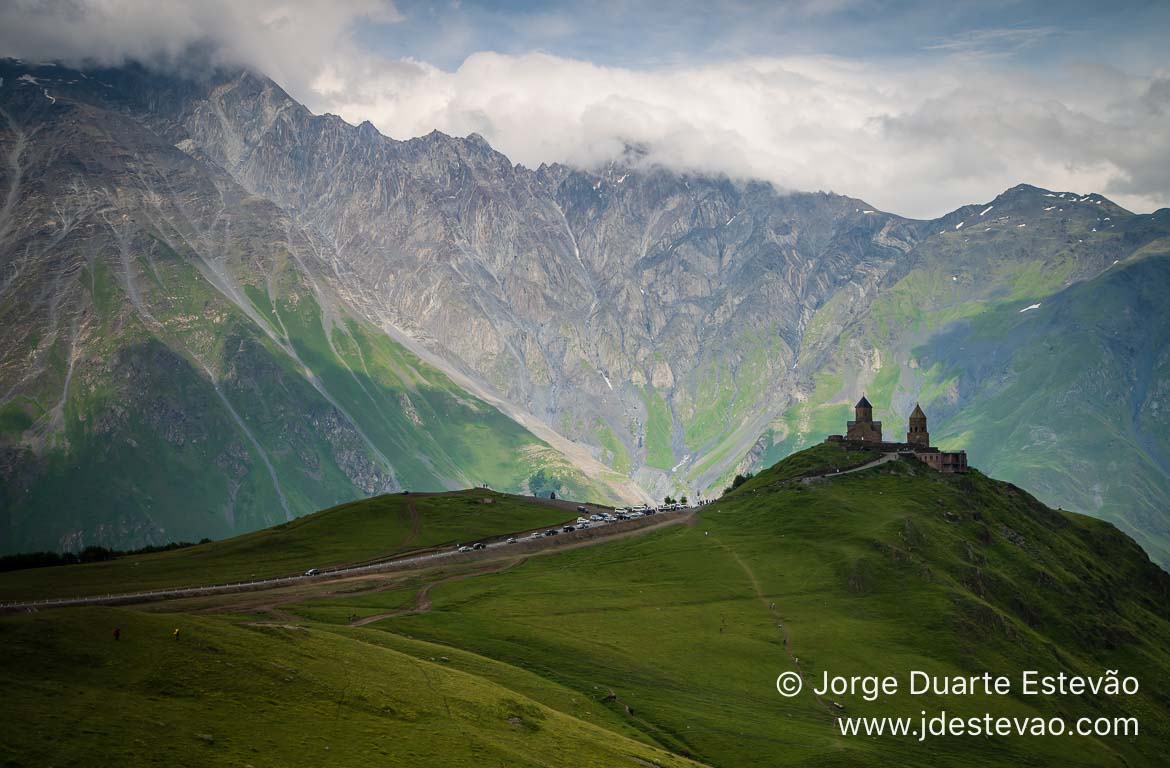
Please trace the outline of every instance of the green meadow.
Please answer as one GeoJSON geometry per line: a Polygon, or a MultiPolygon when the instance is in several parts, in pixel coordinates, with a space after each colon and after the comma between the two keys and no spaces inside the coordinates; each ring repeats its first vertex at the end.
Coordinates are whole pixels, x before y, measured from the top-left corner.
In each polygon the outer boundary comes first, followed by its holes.
{"type": "Polygon", "coordinates": [[[172,587],[219,584],[303,573],[310,568],[364,562],[431,547],[473,541],[479,538],[552,525],[576,517],[576,513],[561,506],[482,489],[440,494],[390,494],[341,505],[267,529],[221,541],[161,553],[125,556],[112,561],[0,573],[0,600],[38,599],[120,593],[172,587]]]}
{"type": "MultiPolygon", "coordinates": [[[[1169,578],[1130,539],[1103,521],[1049,509],[1021,489],[979,474],[940,475],[909,459],[822,480],[807,477],[860,459],[824,444],[784,460],[681,524],[546,555],[506,554],[491,562],[313,585],[313,589],[114,608],[67,609],[0,617],[0,684],[21,709],[0,725],[0,752],[10,765],[174,764],[241,765],[328,764],[558,766],[684,765],[733,766],[1159,766],[1170,739],[1169,578]],[[1023,669],[1101,676],[1107,668],[1140,679],[1134,696],[911,696],[904,690],[869,701],[858,693],[816,697],[810,691],[823,674],[907,676],[912,669],[939,675],[1004,674],[1017,680],[1023,669]],[[1136,717],[1141,733],[1128,737],[847,737],[839,734],[838,716],[917,716],[921,710],[969,716],[1136,717]],[[777,694],[776,677],[797,670],[806,687],[792,699],[777,694]]],[[[371,530],[354,524],[344,533],[322,526],[316,565],[359,559],[371,530]]],[[[432,538],[451,537],[478,518],[464,508],[465,494],[439,498],[432,538]]],[[[53,576],[44,570],[20,574],[30,583],[53,576]]]]}

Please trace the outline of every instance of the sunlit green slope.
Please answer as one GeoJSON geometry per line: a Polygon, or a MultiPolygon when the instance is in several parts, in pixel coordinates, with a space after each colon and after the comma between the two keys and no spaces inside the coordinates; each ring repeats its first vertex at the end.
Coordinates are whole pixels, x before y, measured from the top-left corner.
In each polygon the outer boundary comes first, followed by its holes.
{"type": "Polygon", "coordinates": [[[1170,519],[1166,516],[1170,471],[1170,357],[1165,342],[1170,335],[1170,305],[1163,299],[1170,287],[1170,211],[1136,217],[1094,195],[1073,200],[1027,186],[1004,194],[982,220],[977,209],[956,213],[945,229],[918,247],[915,267],[861,312],[845,304],[828,304],[812,319],[800,365],[815,370],[807,396],[776,421],[763,441],[758,467],[843,430],[858,394],[865,392],[890,439],[903,439],[908,415],[918,401],[927,410],[933,442],[946,447],[968,449],[972,465],[1033,490],[1046,503],[1108,519],[1136,538],[1159,563],[1170,563],[1170,519]]]}

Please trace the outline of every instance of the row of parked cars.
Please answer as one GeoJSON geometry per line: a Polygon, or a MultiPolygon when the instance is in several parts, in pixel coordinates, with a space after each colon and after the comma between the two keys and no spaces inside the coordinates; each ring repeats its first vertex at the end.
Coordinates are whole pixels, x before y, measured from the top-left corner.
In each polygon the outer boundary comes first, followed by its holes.
{"type": "MultiPolygon", "coordinates": [[[[555,536],[561,533],[569,533],[594,527],[653,515],[659,512],[676,511],[684,507],[678,503],[656,507],[642,505],[615,509],[613,512],[599,512],[590,514],[588,508],[583,505],[577,507],[578,517],[574,523],[567,524],[560,529],[554,528],[536,532],[527,537],[529,540],[555,536]]],[[[457,552],[464,553],[484,549],[488,546],[482,542],[458,547],[457,552]]],[[[517,537],[510,537],[503,543],[512,544],[519,542],[517,537]]]]}
{"type": "Polygon", "coordinates": [[[589,514],[587,508],[581,505],[576,509],[580,515],[575,522],[564,526],[560,531],[553,529],[532,534],[531,538],[539,538],[557,535],[561,532],[569,533],[578,530],[584,530],[589,528],[653,515],[660,511],[676,510],[680,507],[676,505],[665,507],[652,507],[644,505],[633,507],[618,508],[612,512],[600,512],[589,514]]]}

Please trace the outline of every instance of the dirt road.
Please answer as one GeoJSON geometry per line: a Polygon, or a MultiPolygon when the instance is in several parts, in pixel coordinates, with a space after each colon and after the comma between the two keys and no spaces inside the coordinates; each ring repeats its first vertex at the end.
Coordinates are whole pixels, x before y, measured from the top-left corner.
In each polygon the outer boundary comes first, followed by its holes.
{"type": "MultiPolygon", "coordinates": [[[[631,520],[595,526],[590,528],[546,538],[525,538],[509,545],[506,534],[486,543],[485,549],[467,553],[447,549],[386,559],[377,562],[326,569],[313,576],[300,575],[263,579],[247,582],[107,595],[5,603],[0,605],[0,610],[16,611],[90,605],[121,605],[280,588],[315,582],[336,580],[408,568],[416,568],[452,562],[470,562],[551,552],[591,545],[689,521],[696,513],[694,507],[631,520]]],[[[412,506],[412,531],[417,515],[412,506]]]]}

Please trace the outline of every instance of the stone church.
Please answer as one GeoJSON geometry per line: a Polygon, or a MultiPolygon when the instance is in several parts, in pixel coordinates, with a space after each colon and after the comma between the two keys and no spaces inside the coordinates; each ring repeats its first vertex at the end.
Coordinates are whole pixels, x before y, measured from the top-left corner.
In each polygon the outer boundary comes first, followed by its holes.
{"type": "Polygon", "coordinates": [[[950,473],[965,473],[967,469],[966,451],[944,452],[930,445],[927,416],[917,403],[910,416],[905,443],[883,441],[882,422],[873,420],[873,408],[864,394],[855,407],[855,419],[847,422],[846,435],[830,435],[825,442],[842,444],[848,450],[868,450],[886,453],[897,453],[910,455],[939,472],[950,473]]]}

